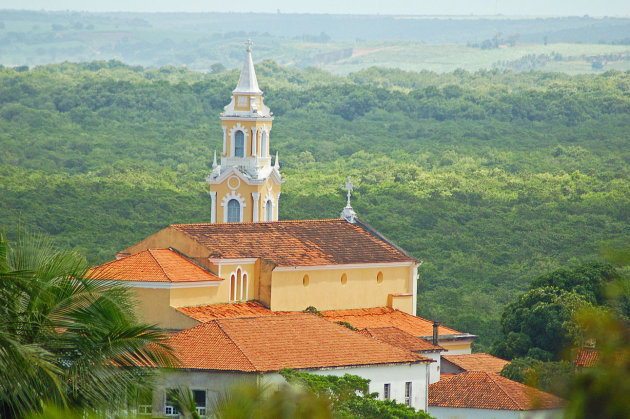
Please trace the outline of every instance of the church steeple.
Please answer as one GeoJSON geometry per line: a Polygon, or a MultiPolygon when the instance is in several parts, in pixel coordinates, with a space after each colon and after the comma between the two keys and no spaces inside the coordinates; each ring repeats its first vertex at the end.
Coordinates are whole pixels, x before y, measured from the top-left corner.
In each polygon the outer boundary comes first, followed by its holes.
{"type": "Polygon", "coordinates": [[[206,179],[210,184],[210,192],[212,199],[212,222],[243,222],[274,221],[278,219],[278,202],[282,180],[278,164],[272,166],[272,161],[269,151],[270,132],[272,127],[273,115],[269,108],[264,105],[262,92],[259,88],[251,53],[252,42],[248,39],[245,59],[237,85],[233,92],[231,100],[220,115],[223,131],[223,148],[220,165],[213,164],[212,174],[206,179]]]}

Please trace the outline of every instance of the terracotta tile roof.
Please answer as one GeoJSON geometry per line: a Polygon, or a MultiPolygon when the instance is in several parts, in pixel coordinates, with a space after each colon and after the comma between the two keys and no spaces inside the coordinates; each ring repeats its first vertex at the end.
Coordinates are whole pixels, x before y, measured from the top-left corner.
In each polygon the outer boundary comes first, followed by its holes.
{"type": "Polygon", "coordinates": [[[222,281],[222,279],[205,270],[174,251],[169,249],[148,249],[118,260],[112,261],[90,269],[88,275],[97,279],[156,282],[187,282],[210,281],[222,281]]]}
{"type": "Polygon", "coordinates": [[[587,368],[594,366],[598,362],[599,358],[599,352],[595,349],[590,349],[582,349],[577,352],[574,362],[575,367],[587,368]]]}
{"type": "Polygon", "coordinates": [[[417,337],[395,327],[378,327],[374,328],[366,328],[360,331],[365,335],[389,344],[393,346],[405,349],[414,352],[439,351],[443,350],[443,348],[434,345],[426,340],[417,337]]]}
{"type": "MultiPolygon", "coordinates": [[[[431,336],[433,333],[433,322],[419,317],[415,316],[387,307],[379,307],[375,308],[323,311],[322,313],[325,318],[332,321],[344,321],[359,329],[378,327],[385,327],[389,326],[398,328],[414,336],[431,336]]],[[[445,335],[460,334],[461,332],[439,325],[438,332],[440,336],[445,335]]]]}
{"type": "Polygon", "coordinates": [[[210,250],[211,257],[232,258],[264,258],[273,262],[278,266],[308,266],[340,264],[399,262],[409,262],[414,260],[385,239],[358,224],[353,224],[341,219],[307,220],[243,223],[185,224],[175,224],[170,227],[185,233],[210,250]]]}
{"type": "Polygon", "coordinates": [[[276,371],[286,367],[300,369],[385,364],[431,362],[428,358],[366,337],[349,329],[327,321],[316,315],[308,314],[283,314],[271,316],[215,319],[171,336],[168,342],[174,349],[182,364],[182,368],[193,369],[256,372],[276,371]]]}
{"type": "Polygon", "coordinates": [[[509,364],[510,362],[486,353],[475,353],[473,354],[451,355],[442,355],[442,359],[443,359],[451,363],[465,371],[480,371],[499,374],[505,365],[509,364]]]}
{"type": "Polygon", "coordinates": [[[551,409],[562,408],[565,404],[564,400],[556,396],[508,379],[496,374],[481,372],[465,372],[429,385],[428,395],[429,399],[428,406],[460,408],[494,409],[518,411],[540,409],[551,409]]]}
{"type": "Polygon", "coordinates": [[[190,317],[201,322],[205,322],[216,319],[240,317],[251,317],[277,314],[258,302],[252,301],[242,303],[222,304],[199,306],[177,307],[177,310],[190,317]]]}

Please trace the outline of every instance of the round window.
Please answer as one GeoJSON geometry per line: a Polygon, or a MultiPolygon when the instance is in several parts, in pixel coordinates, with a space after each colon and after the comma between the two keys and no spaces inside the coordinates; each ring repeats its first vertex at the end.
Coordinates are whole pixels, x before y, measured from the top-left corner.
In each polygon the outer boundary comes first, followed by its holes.
{"type": "Polygon", "coordinates": [[[383,274],[382,272],[378,272],[377,277],[377,283],[380,284],[383,282],[383,274]]]}

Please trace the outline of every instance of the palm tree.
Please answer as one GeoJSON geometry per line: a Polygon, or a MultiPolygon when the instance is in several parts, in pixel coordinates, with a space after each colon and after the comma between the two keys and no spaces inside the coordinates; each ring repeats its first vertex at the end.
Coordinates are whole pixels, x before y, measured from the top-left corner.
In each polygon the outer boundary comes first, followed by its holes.
{"type": "Polygon", "coordinates": [[[125,400],[130,389],[148,385],[155,369],[146,366],[172,366],[175,360],[169,347],[164,344],[165,334],[153,326],[141,323],[134,317],[133,300],[127,290],[110,282],[94,280],[86,276],[88,266],[83,257],[74,252],[56,250],[48,239],[43,236],[20,232],[15,243],[9,243],[4,233],[0,233],[0,417],[20,417],[40,410],[44,404],[92,409],[111,409],[116,400],[125,400]]]}

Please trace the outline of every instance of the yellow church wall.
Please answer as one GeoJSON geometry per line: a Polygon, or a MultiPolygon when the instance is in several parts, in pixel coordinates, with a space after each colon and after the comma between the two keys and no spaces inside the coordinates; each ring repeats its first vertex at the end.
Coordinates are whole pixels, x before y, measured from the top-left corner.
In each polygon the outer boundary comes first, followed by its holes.
{"type": "Polygon", "coordinates": [[[165,329],[183,329],[196,326],[199,322],[186,316],[169,306],[170,296],[171,290],[167,289],[135,288],[130,288],[137,302],[136,311],[138,316],[144,321],[152,324],[154,323],[165,329]]]}
{"type": "MultiPolygon", "coordinates": [[[[411,266],[381,267],[326,269],[319,270],[306,268],[293,271],[274,271],[271,284],[271,301],[270,308],[274,311],[300,311],[309,306],[313,306],[320,310],[364,308],[387,306],[388,300],[388,294],[408,293],[411,266]],[[379,284],[376,277],[380,271],[383,275],[383,281],[379,284]],[[344,284],[342,280],[344,273],[346,277],[344,284]]],[[[405,312],[412,314],[412,307],[405,307],[405,312]]]]}
{"type": "Polygon", "coordinates": [[[222,157],[228,157],[231,149],[231,143],[232,139],[230,133],[232,129],[239,125],[243,128],[246,133],[245,152],[245,157],[253,157],[252,150],[252,128],[257,128],[257,145],[256,149],[259,157],[269,157],[269,155],[262,156],[260,152],[261,144],[260,132],[266,128],[269,132],[273,126],[271,121],[252,120],[240,119],[237,120],[227,119],[222,121],[222,125],[226,131],[226,147],[223,151],[222,157]]]}
{"type": "Polygon", "coordinates": [[[258,221],[264,221],[264,212],[265,198],[269,192],[273,196],[275,204],[277,205],[277,197],[282,187],[269,177],[265,183],[261,185],[249,185],[237,176],[235,175],[229,177],[219,184],[211,184],[210,191],[216,192],[216,222],[220,223],[224,222],[224,215],[227,210],[227,206],[222,206],[223,199],[234,191],[241,196],[245,203],[243,210],[243,222],[251,222],[253,219],[253,211],[254,201],[251,193],[259,193],[258,206],[258,221]]]}
{"type": "Polygon", "coordinates": [[[388,297],[388,306],[395,309],[408,313],[413,314],[413,294],[406,293],[404,294],[390,294],[388,297]]]}
{"type": "Polygon", "coordinates": [[[192,306],[214,304],[226,302],[221,289],[225,284],[225,280],[221,285],[217,286],[186,288],[172,288],[170,291],[170,306],[177,307],[192,306]]]}

